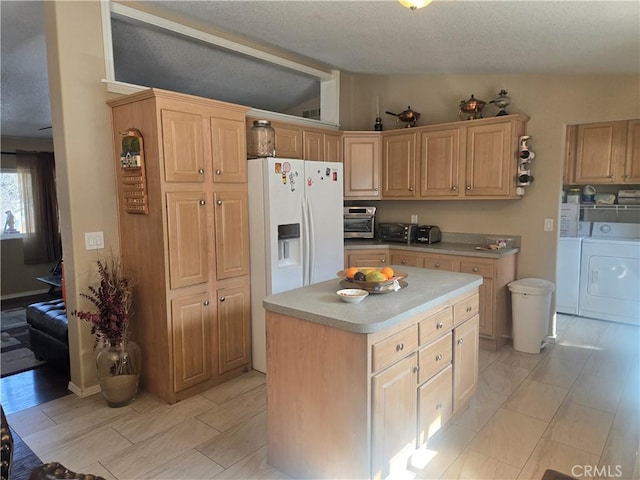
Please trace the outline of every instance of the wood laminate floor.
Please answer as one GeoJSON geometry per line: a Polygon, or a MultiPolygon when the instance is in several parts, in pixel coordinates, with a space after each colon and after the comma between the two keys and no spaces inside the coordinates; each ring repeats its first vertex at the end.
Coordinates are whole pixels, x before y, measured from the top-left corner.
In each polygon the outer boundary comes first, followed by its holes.
{"type": "MultiPolygon", "coordinates": [[[[538,355],[520,353],[507,346],[497,352],[480,351],[479,388],[468,409],[433,437],[426,448],[420,452],[402,478],[442,479],[541,479],[548,468],[580,479],[601,478],[640,479],[640,355],[640,331],[638,327],[561,315],[558,320],[558,340],[538,355]]],[[[265,376],[251,372],[238,379],[171,406],[143,393],[132,405],[118,409],[108,408],[100,395],[82,399],[72,395],[8,414],[9,423],[43,461],[57,461],[74,471],[101,475],[108,479],[235,479],[288,478],[266,463],[266,413],[265,376]]]]}

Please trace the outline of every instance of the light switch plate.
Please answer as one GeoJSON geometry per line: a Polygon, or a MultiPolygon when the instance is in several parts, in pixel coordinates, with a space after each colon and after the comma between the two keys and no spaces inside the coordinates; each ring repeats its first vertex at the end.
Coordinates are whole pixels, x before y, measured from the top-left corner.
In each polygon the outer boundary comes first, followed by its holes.
{"type": "Polygon", "coordinates": [[[417,224],[418,222],[418,215],[417,215],[413,214],[415,215],[411,215],[411,223],[413,224],[417,224]]]}
{"type": "Polygon", "coordinates": [[[85,250],[101,249],[105,248],[104,247],[104,241],[103,232],[85,232],[85,250]]]}

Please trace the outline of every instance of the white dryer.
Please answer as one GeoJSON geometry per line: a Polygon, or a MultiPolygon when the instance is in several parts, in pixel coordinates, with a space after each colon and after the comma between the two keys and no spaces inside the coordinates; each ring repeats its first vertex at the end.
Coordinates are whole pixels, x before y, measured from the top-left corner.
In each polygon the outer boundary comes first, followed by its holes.
{"type": "Polygon", "coordinates": [[[578,236],[565,236],[561,233],[558,246],[556,274],[556,312],[575,315],[578,315],[580,272],[581,262],[582,242],[584,238],[590,235],[592,222],[588,221],[580,221],[578,228],[578,236]]]}
{"type": "Polygon", "coordinates": [[[579,314],[581,316],[640,325],[640,224],[594,222],[591,237],[583,240],[582,247],[580,279],[579,314]]]}

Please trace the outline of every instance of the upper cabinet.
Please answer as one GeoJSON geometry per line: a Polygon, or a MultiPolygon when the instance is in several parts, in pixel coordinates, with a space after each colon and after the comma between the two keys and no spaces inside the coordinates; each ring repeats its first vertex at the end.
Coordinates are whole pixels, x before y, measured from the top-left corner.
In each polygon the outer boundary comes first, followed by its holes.
{"type": "Polygon", "coordinates": [[[510,115],[498,117],[412,128],[410,133],[396,131],[383,134],[383,157],[382,180],[384,187],[382,194],[383,198],[395,199],[493,199],[520,198],[516,193],[517,154],[519,137],[525,134],[525,127],[528,117],[521,115],[510,115]]]}
{"type": "Polygon", "coordinates": [[[381,139],[380,134],[373,132],[345,132],[342,137],[344,160],[344,198],[349,199],[357,199],[380,200],[380,161],[381,139]]]}
{"type": "Polygon", "coordinates": [[[247,179],[247,157],[245,135],[246,135],[245,122],[235,119],[227,118],[209,117],[211,136],[211,151],[213,170],[213,179],[214,183],[246,183],[247,179]]]}
{"type": "Polygon", "coordinates": [[[567,127],[566,157],[565,164],[565,183],[574,184],[633,184],[640,183],[640,120],[601,122],[588,124],[572,125],[567,127]]]}
{"type": "Polygon", "coordinates": [[[416,133],[410,130],[402,130],[403,133],[395,132],[383,135],[382,140],[382,178],[383,184],[382,195],[383,199],[394,198],[413,199],[418,197],[419,193],[419,189],[416,184],[417,183],[416,166],[417,149],[416,142],[416,133]]]}
{"type": "MultiPolygon", "coordinates": [[[[270,121],[275,133],[275,156],[282,158],[286,158],[333,162],[342,162],[343,155],[342,144],[342,132],[335,130],[329,130],[306,128],[299,125],[275,121],[270,121]]],[[[247,117],[246,130],[247,138],[254,121],[259,119],[247,117]]]]}

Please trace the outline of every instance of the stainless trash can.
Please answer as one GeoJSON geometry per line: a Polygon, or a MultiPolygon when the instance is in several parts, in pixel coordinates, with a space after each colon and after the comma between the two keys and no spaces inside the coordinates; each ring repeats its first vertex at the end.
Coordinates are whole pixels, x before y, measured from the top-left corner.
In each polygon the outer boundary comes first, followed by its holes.
{"type": "Polygon", "coordinates": [[[513,334],[513,348],[517,351],[536,354],[540,352],[541,345],[548,331],[550,312],[551,295],[555,287],[553,283],[546,280],[535,278],[525,278],[508,283],[508,287],[511,293],[512,304],[513,334]]]}

